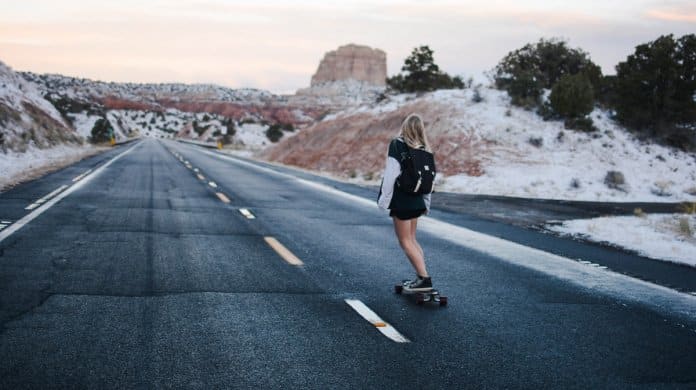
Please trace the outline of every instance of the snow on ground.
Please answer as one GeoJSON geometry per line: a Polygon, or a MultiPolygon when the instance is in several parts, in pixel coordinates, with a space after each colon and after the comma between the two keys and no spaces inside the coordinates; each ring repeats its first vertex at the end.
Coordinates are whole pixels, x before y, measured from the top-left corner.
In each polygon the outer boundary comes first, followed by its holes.
{"type": "MultiPolygon", "coordinates": [[[[465,193],[570,200],[626,202],[638,201],[657,202],[696,201],[696,155],[653,144],[641,142],[611,118],[611,113],[597,108],[590,114],[598,131],[589,133],[565,129],[562,121],[543,121],[539,114],[511,105],[507,92],[481,87],[479,91],[483,101],[478,103],[474,102],[474,89],[454,90],[441,90],[419,96],[408,94],[390,96],[380,103],[352,108],[328,116],[323,120],[332,120],[340,117],[363,113],[379,116],[409,104],[420,110],[431,134],[463,134],[472,140],[473,146],[461,145],[447,158],[456,158],[456,151],[471,146],[481,161],[484,172],[482,176],[452,175],[445,178],[437,190],[465,193]],[[625,176],[626,185],[623,190],[611,189],[604,182],[608,171],[619,171],[625,176]]],[[[378,184],[380,176],[371,181],[378,184]]]]}
{"type": "Polygon", "coordinates": [[[603,242],[638,252],[642,256],[683,264],[696,267],[696,214],[652,214],[643,216],[604,217],[589,219],[565,221],[562,225],[546,227],[551,230],[566,235],[578,236],[596,242],[603,242]]]}
{"type": "Polygon", "coordinates": [[[10,152],[6,154],[0,153],[0,185],[0,192],[20,182],[39,177],[51,171],[56,170],[74,163],[88,156],[98,153],[105,148],[87,144],[82,146],[62,145],[47,149],[40,149],[33,147],[29,147],[26,152],[22,153],[10,152]]]}
{"type": "Polygon", "coordinates": [[[75,113],[67,114],[73,119],[73,126],[79,135],[87,140],[91,137],[91,132],[94,127],[94,123],[102,117],[97,115],[89,115],[83,112],[84,113],[75,113]]]}
{"type": "Polygon", "coordinates": [[[246,146],[253,149],[258,149],[263,148],[271,143],[266,134],[268,127],[267,125],[252,123],[244,123],[237,126],[235,137],[239,140],[246,146]]]}

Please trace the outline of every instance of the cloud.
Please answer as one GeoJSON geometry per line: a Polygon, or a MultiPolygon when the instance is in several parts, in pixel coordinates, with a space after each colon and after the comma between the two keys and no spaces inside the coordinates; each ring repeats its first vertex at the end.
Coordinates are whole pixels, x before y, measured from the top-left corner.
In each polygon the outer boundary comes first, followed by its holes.
{"type": "Polygon", "coordinates": [[[646,11],[646,16],[652,19],[671,22],[679,22],[696,23],[696,6],[690,7],[685,7],[681,9],[676,8],[668,9],[654,9],[646,11]]]}

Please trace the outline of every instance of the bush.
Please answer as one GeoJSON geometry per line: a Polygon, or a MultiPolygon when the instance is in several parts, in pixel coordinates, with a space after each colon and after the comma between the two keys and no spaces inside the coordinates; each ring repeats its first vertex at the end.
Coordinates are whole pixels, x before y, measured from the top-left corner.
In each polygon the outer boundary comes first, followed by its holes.
{"type": "Polygon", "coordinates": [[[598,130],[595,126],[591,118],[587,117],[580,118],[567,118],[564,122],[564,128],[571,130],[575,130],[587,132],[594,132],[598,130]]]}
{"type": "Polygon", "coordinates": [[[484,100],[480,92],[480,87],[476,87],[474,90],[474,93],[472,97],[472,102],[476,103],[480,103],[484,100]]]}
{"type": "Polygon", "coordinates": [[[404,64],[401,69],[402,74],[398,74],[386,80],[388,87],[399,92],[412,92],[431,91],[439,89],[464,88],[464,83],[460,76],[452,77],[440,70],[438,65],[435,64],[433,57],[433,50],[426,46],[421,46],[414,48],[409,57],[406,58],[404,64]]]}
{"type": "Polygon", "coordinates": [[[236,133],[236,127],[234,121],[231,119],[227,119],[224,123],[225,126],[227,130],[227,132],[226,134],[230,136],[230,137],[235,135],[236,133]]]}
{"type": "Polygon", "coordinates": [[[538,105],[542,90],[551,88],[564,75],[584,74],[593,86],[598,86],[601,79],[601,69],[590,60],[588,54],[582,50],[568,48],[565,41],[558,39],[541,39],[538,43],[527,45],[506,55],[493,70],[496,87],[507,91],[512,100],[513,104],[525,107],[533,107],[538,105]]]}
{"type": "Polygon", "coordinates": [[[593,89],[589,80],[583,73],[572,75],[564,75],[554,84],[549,98],[551,107],[555,113],[564,118],[582,118],[589,114],[593,109],[594,95],[593,89]]]}
{"type": "Polygon", "coordinates": [[[109,142],[113,135],[113,129],[109,121],[105,118],[99,118],[95,123],[91,132],[90,142],[94,143],[109,142]]]}
{"type": "Polygon", "coordinates": [[[671,143],[681,147],[693,147],[694,133],[690,127],[696,120],[696,102],[693,98],[696,94],[696,35],[690,34],[675,40],[672,35],[662,36],[654,41],[637,46],[634,53],[616,67],[617,73],[615,84],[616,91],[615,106],[618,120],[633,130],[663,141],[671,138],[671,143]]]}
{"type": "Polygon", "coordinates": [[[611,189],[616,189],[627,193],[625,177],[621,172],[617,171],[608,171],[603,182],[611,189]]]}
{"type": "Polygon", "coordinates": [[[283,135],[280,125],[276,124],[274,124],[267,129],[266,134],[267,138],[273,143],[278,142],[283,135]]]}
{"type": "Polygon", "coordinates": [[[528,140],[529,143],[534,146],[538,148],[542,147],[543,145],[543,138],[539,137],[530,137],[528,140]]]}

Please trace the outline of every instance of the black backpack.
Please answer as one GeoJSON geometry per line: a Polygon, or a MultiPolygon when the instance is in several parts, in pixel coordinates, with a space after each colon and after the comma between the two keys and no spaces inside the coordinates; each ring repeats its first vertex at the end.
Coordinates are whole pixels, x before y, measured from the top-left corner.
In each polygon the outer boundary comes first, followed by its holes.
{"type": "Polygon", "coordinates": [[[398,188],[402,191],[412,195],[423,195],[433,193],[433,185],[436,174],[436,168],[433,154],[423,149],[413,149],[406,145],[406,152],[401,153],[401,172],[396,181],[398,188]]]}

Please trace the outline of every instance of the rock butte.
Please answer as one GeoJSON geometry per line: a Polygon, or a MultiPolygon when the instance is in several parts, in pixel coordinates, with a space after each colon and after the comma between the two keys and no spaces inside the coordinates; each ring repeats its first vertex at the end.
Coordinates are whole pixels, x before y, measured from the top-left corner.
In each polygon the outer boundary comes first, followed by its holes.
{"type": "Polygon", "coordinates": [[[329,82],[339,81],[351,79],[364,82],[376,86],[385,86],[387,74],[386,63],[386,53],[379,49],[373,49],[367,46],[350,44],[339,47],[337,50],[326,53],[311,81],[311,86],[317,86],[329,82]]]}

